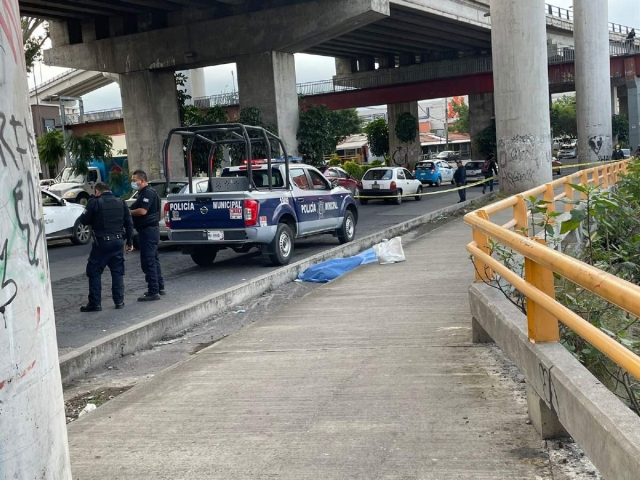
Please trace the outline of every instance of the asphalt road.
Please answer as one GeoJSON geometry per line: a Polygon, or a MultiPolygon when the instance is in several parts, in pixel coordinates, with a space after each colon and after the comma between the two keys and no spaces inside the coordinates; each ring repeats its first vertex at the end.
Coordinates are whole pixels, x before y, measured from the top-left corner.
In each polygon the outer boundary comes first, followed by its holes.
{"type": "MultiPolygon", "coordinates": [[[[59,350],[63,353],[208,295],[229,288],[278,268],[271,265],[268,259],[255,250],[245,254],[237,254],[231,250],[220,251],[213,266],[204,268],[196,266],[189,257],[174,249],[161,247],[160,255],[167,292],[161,301],[140,303],[135,300],[147,289],[140,266],[138,251],[126,255],[126,307],[121,310],[114,310],[110,293],[110,276],[107,269],[103,275],[103,312],[79,313],[80,306],[87,301],[88,285],[85,270],[90,246],[73,246],[69,241],[60,241],[48,246],[59,350]]],[[[423,197],[422,201],[407,199],[399,206],[373,200],[366,206],[360,206],[356,237],[362,237],[388,227],[458,202],[458,192],[449,192],[436,195],[423,197]]],[[[338,240],[330,235],[324,235],[296,241],[293,262],[338,245],[338,240]]],[[[467,200],[481,196],[481,187],[473,187],[468,190],[467,200]]],[[[427,188],[427,192],[447,190],[451,185],[438,188],[427,188]]]]}

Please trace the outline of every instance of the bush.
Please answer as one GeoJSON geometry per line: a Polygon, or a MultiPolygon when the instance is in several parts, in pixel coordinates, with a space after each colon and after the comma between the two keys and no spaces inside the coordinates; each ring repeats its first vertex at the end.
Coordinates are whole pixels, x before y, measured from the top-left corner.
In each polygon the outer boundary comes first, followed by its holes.
{"type": "Polygon", "coordinates": [[[342,162],[340,158],[336,156],[333,156],[329,161],[329,166],[341,166],[342,164],[342,162]]]}
{"type": "Polygon", "coordinates": [[[361,179],[364,173],[364,172],[360,165],[359,165],[352,161],[347,161],[343,166],[344,170],[348,173],[354,177],[359,180],[361,179]]]}

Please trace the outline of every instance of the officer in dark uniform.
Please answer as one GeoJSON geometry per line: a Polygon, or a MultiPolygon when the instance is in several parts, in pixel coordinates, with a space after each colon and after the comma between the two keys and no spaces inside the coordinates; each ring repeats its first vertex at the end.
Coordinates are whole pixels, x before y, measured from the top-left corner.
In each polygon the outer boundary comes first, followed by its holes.
{"type": "Polygon", "coordinates": [[[101,276],[106,266],[108,266],[112,277],[112,296],[116,309],[124,308],[124,281],[123,277],[125,272],[124,260],[125,242],[130,250],[133,238],[133,225],[130,213],[125,203],[119,198],[114,196],[107,184],[98,181],[95,185],[95,197],[89,200],[86,209],[80,218],[80,223],[92,226],[94,240],[87,264],[86,274],[89,279],[89,290],[88,303],[80,308],[82,312],[101,311],[101,276]]]}
{"type": "Polygon", "coordinates": [[[153,188],[148,185],[146,172],[137,169],[132,175],[132,188],[138,191],[137,199],[130,207],[133,223],[138,234],[138,241],[140,253],[141,268],[145,274],[145,278],[149,288],[137,301],[148,301],[159,300],[161,295],[165,294],[165,288],[158,256],[158,244],[160,239],[159,226],[161,212],[161,200],[153,188]]]}

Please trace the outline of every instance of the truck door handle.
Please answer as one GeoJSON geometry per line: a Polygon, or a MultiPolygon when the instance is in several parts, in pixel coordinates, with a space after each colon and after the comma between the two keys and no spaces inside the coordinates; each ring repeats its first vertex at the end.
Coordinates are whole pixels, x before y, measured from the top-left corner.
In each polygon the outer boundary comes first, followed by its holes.
{"type": "Polygon", "coordinates": [[[303,201],[304,203],[304,198],[302,197],[300,197],[296,199],[297,201],[302,203],[303,201]]]}

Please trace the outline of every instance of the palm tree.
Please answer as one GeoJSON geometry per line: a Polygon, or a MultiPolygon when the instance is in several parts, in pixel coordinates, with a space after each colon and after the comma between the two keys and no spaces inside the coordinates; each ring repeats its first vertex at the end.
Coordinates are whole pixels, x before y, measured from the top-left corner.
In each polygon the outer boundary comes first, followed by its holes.
{"type": "Polygon", "coordinates": [[[45,134],[37,140],[39,157],[41,162],[46,166],[56,168],[61,160],[65,155],[64,140],[62,132],[53,130],[45,134]]]}

